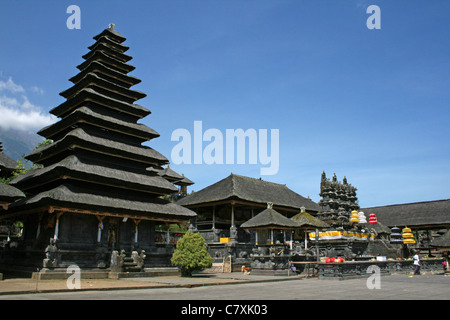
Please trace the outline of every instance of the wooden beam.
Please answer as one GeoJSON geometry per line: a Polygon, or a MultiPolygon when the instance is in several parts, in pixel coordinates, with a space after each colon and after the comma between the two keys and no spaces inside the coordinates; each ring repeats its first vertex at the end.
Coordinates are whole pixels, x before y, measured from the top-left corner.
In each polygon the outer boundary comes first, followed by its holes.
{"type": "Polygon", "coordinates": [[[105,217],[128,218],[133,220],[138,220],[139,222],[142,220],[154,221],[171,222],[179,223],[185,220],[174,218],[174,219],[162,217],[150,217],[138,215],[128,214],[121,214],[106,212],[94,211],[81,209],[77,209],[58,207],[53,207],[53,211],[58,211],[62,213],[67,212],[93,215],[98,216],[105,217]]]}
{"type": "MultiPolygon", "coordinates": [[[[191,209],[195,208],[208,207],[209,207],[221,205],[230,205],[234,204],[236,206],[238,205],[251,208],[252,207],[268,208],[267,207],[267,203],[262,203],[239,199],[229,199],[225,200],[213,201],[211,202],[203,203],[188,205],[184,206],[191,209]]],[[[274,204],[274,208],[275,210],[286,211],[297,213],[299,213],[301,209],[289,207],[277,205],[274,204]]]]}

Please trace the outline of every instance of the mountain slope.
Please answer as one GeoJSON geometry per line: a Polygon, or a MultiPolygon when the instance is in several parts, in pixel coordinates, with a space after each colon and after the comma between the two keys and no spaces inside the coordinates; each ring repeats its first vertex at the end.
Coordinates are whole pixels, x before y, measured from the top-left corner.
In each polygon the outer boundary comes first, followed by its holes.
{"type": "Polygon", "coordinates": [[[3,153],[15,161],[19,159],[24,155],[26,155],[32,151],[38,144],[45,139],[33,132],[27,131],[18,130],[10,129],[6,130],[0,127],[0,140],[3,144],[3,153]]]}

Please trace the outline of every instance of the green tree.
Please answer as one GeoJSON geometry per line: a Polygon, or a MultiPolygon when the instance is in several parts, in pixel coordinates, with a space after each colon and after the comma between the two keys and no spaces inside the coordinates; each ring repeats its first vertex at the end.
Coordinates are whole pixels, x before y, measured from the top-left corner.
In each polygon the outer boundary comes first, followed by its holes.
{"type": "MultiPolygon", "coordinates": [[[[0,182],[2,182],[6,184],[8,184],[14,179],[32,170],[38,169],[39,168],[43,168],[43,166],[39,164],[35,164],[26,159],[24,153],[21,158],[16,161],[17,164],[15,170],[13,171],[11,176],[6,178],[0,178],[0,182]]],[[[52,144],[53,140],[47,139],[38,144],[34,149],[36,150],[38,148],[45,145],[52,144]]]]}
{"type": "Polygon", "coordinates": [[[187,276],[192,276],[192,272],[196,270],[200,270],[204,268],[208,268],[212,266],[212,257],[207,251],[204,238],[198,233],[187,232],[177,243],[177,244],[171,259],[172,264],[181,268],[181,275],[186,277],[187,276]]]}

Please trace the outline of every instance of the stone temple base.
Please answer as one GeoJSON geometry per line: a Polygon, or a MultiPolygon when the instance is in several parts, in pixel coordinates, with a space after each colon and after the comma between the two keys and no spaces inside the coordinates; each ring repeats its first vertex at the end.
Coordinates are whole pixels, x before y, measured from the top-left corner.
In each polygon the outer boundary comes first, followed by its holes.
{"type": "MultiPolygon", "coordinates": [[[[413,260],[390,260],[388,261],[351,261],[340,263],[317,263],[319,279],[329,279],[342,280],[360,278],[366,278],[378,271],[381,277],[395,273],[408,273],[413,272],[414,269],[413,260]]],[[[438,272],[442,271],[442,259],[421,259],[422,264],[421,271],[426,272],[438,272]]]]}
{"type": "MultiPolygon", "coordinates": [[[[176,276],[180,275],[179,269],[175,268],[167,267],[169,268],[145,268],[144,271],[138,272],[113,272],[109,270],[99,270],[95,269],[91,270],[81,270],[80,273],[81,279],[113,279],[136,278],[147,277],[170,276],[176,276]]],[[[67,269],[62,269],[46,270],[44,269],[40,271],[32,273],[32,279],[41,280],[65,280],[69,278],[74,273],[67,273],[67,269]]]]}

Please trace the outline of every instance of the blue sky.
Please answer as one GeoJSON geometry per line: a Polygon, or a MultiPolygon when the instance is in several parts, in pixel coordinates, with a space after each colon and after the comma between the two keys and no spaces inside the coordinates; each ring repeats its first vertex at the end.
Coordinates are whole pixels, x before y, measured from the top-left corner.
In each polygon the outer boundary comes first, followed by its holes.
{"type": "Polygon", "coordinates": [[[340,181],[345,176],[358,190],[359,203],[363,207],[449,198],[450,164],[450,80],[450,25],[448,21],[450,2],[444,0],[428,1],[304,0],[235,0],[53,1],[0,1],[0,8],[0,125],[36,131],[52,120],[47,111],[65,101],[58,93],[72,86],[68,79],[76,74],[89,45],[94,43],[93,37],[113,22],[116,29],[126,37],[135,70],[130,74],[143,80],[133,88],[144,92],[149,96],[137,102],[153,112],[141,122],[157,130],[162,136],[147,143],[170,159],[172,148],[178,143],[170,140],[172,132],[181,127],[193,133],[194,121],[202,121],[203,130],[213,128],[225,133],[226,129],[279,129],[279,170],[276,175],[260,176],[261,165],[206,165],[182,164],[170,166],[196,182],[193,189],[197,191],[233,173],[285,184],[294,191],[317,202],[322,169],[330,177],[335,173],[340,181]],[[366,25],[368,5],[377,4],[381,10],[381,30],[369,30],[366,25]],[[77,4],[81,10],[81,30],[66,28],[67,6],[77,4]]]}

